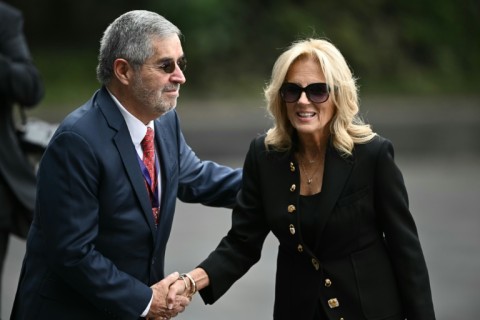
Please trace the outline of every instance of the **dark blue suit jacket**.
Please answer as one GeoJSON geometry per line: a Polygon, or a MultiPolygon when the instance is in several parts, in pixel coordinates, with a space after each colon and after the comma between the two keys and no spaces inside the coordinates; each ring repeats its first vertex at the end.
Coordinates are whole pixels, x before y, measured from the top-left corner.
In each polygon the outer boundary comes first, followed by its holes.
{"type": "Polygon", "coordinates": [[[201,161],[184,141],[175,110],[155,120],[156,147],[160,158],[162,177],[162,191],[160,221],[156,229],[153,219],[150,202],[146,189],[135,149],[123,117],[104,87],[95,94],[91,100],[68,116],[63,122],[52,139],[39,168],[36,211],[27,244],[27,250],[11,319],[104,319],[108,318],[135,319],[144,311],[152,295],[149,286],[164,278],[164,261],[166,245],[171,229],[177,197],[184,202],[196,202],[211,206],[221,206],[232,207],[241,182],[241,171],[221,166],[209,161],[201,161]]]}

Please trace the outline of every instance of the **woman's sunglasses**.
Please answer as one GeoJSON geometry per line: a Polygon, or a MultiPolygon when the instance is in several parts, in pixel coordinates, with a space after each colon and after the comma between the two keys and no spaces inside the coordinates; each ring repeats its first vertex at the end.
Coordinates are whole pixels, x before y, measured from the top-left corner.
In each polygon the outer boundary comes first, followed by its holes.
{"type": "Polygon", "coordinates": [[[329,97],[330,88],[326,83],[312,83],[305,87],[302,87],[296,84],[286,82],[281,86],[280,90],[280,94],[283,100],[288,103],[292,103],[296,102],[300,99],[302,92],[306,92],[307,99],[313,103],[320,103],[325,102],[329,97]]]}

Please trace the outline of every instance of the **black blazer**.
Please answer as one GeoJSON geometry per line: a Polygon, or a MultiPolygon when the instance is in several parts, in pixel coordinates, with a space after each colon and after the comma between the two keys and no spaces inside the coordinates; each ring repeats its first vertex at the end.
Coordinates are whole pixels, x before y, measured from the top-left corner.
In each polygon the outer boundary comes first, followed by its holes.
{"type": "Polygon", "coordinates": [[[323,308],[329,319],[349,319],[430,320],[435,318],[427,269],[413,218],[408,207],[408,198],[401,173],[394,162],[392,142],[378,136],[368,143],[355,145],[352,157],[342,157],[331,144],[327,149],[323,182],[324,211],[317,226],[316,247],[309,247],[303,240],[300,222],[301,211],[298,207],[300,179],[299,167],[292,153],[280,153],[266,150],[263,135],[252,142],[244,164],[243,188],[237,198],[237,205],[233,212],[232,228],[216,249],[200,266],[207,271],[211,285],[200,292],[205,303],[213,303],[224,294],[233,283],[247,272],[249,268],[259,260],[262,246],[267,235],[271,230],[279,241],[275,295],[274,319],[312,319],[319,305],[323,308]]]}
{"type": "MultiPolygon", "coordinates": [[[[28,107],[35,105],[43,98],[44,88],[39,74],[32,62],[26,40],[23,34],[23,19],[20,11],[0,1],[0,143],[0,177],[12,192],[16,198],[18,207],[13,210],[18,213],[22,211],[32,213],[35,200],[35,179],[34,170],[21,150],[16,133],[12,115],[16,104],[28,107]]],[[[5,210],[0,210],[0,227],[9,228],[12,222],[10,217],[6,215],[5,210]]]]}

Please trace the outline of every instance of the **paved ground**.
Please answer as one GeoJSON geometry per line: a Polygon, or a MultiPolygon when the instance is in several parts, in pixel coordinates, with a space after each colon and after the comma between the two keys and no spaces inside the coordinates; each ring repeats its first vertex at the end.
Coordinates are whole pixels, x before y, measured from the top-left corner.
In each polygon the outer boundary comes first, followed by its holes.
{"type": "MultiPolygon", "coordinates": [[[[411,209],[416,219],[430,273],[437,319],[441,320],[464,319],[477,319],[480,309],[478,301],[480,284],[480,203],[480,145],[478,141],[480,124],[479,104],[477,99],[467,101],[457,99],[436,103],[426,103],[417,99],[410,103],[393,103],[382,109],[383,100],[373,100],[368,118],[382,134],[391,137],[397,147],[397,161],[402,169],[410,196],[411,209]],[[418,103],[425,104],[428,111],[421,116],[416,107],[418,103]]],[[[186,137],[200,156],[234,166],[240,166],[249,141],[256,134],[265,130],[268,121],[259,109],[245,111],[240,104],[235,110],[202,105],[194,109],[190,106],[183,114],[186,137]]],[[[272,310],[276,249],[276,240],[270,236],[265,244],[261,261],[224,296],[214,306],[205,306],[197,296],[188,309],[178,319],[210,320],[271,319],[272,310]]],[[[179,203],[167,255],[166,271],[188,271],[204,258],[215,246],[230,226],[230,211],[223,209],[211,209],[196,205],[179,203]]],[[[24,250],[24,242],[12,239],[3,279],[2,319],[8,319],[24,250]]]]}

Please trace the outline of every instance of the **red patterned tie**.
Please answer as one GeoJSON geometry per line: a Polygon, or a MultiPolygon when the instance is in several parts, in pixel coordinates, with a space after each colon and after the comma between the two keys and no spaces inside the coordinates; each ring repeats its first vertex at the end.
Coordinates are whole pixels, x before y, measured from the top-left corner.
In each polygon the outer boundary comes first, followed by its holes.
{"type": "MultiPolygon", "coordinates": [[[[154,133],[152,128],[147,127],[147,131],[145,136],[141,143],[143,154],[143,161],[148,171],[150,177],[151,185],[148,184],[147,180],[145,180],[150,198],[152,200],[156,187],[157,180],[157,176],[155,172],[155,160],[154,137],[154,133]]],[[[154,218],[156,223],[158,223],[158,208],[152,208],[154,218]]]]}

